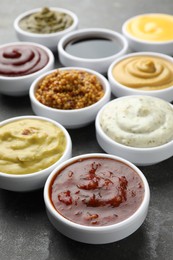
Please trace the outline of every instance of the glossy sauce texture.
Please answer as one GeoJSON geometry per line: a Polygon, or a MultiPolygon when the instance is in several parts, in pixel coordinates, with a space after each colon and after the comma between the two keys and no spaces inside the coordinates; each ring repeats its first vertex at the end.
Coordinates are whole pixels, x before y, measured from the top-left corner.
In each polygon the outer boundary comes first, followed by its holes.
{"type": "Polygon", "coordinates": [[[161,42],[173,40],[173,33],[172,29],[173,23],[173,17],[172,15],[162,14],[145,14],[147,15],[143,15],[136,17],[135,17],[128,22],[126,28],[128,33],[137,38],[143,40],[154,42],[161,42]]]}
{"type": "Polygon", "coordinates": [[[0,75],[3,76],[15,77],[16,76],[22,76],[30,74],[40,70],[44,67],[45,67],[48,62],[49,59],[47,53],[42,49],[38,47],[31,45],[13,45],[9,46],[0,48],[0,75]]]}
{"type": "Polygon", "coordinates": [[[105,58],[114,55],[120,51],[121,51],[122,47],[121,43],[117,40],[118,41],[114,41],[110,39],[103,38],[99,38],[95,37],[96,38],[87,37],[89,38],[84,38],[73,40],[70,42],[66,44],[65,48],[66,52],[74,56],[76,56],[82,58],[94,59],[105,58]]]}
{"type": "Polygon", "coordinates": [[[96,226],[101,226],[114,224],[126,219],[134,213],[138,209],[142,202],[144,195],[144,189],[142,180],[136,172],[130,167],[122,162],[107,158],[99,158],[88,158],[79,160],[67,166],[59,172],[56,175],[50,187],[50,196],[53,205],[58,212],[66,218],[81,225],[96,226]]]}

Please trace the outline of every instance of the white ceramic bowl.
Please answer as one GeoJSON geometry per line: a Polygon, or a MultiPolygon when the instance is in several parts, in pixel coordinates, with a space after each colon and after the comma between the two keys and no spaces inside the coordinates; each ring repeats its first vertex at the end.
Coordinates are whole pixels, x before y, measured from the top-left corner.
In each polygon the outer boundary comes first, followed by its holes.
{"type": "MultiPolygon", "coordinates": [[[[50,175],[47,180],[44,189],[44,199],[49,220],[54,226],[57,230],[66,236],[77,241],[92,244],[104,244],[114,242],[122,239],[128,236],[137,230],[141,226],[147,215],[150,197],[150,193],[148,184],[146,179],[142,172],[134,165],[126,160],[116,156],[105,154],[99,153],[94,154],[86,154],[71,158],[57,167],[50,175]],[[115,160],[115,164],[118,161],[124,164],[129,168],[133,169],[138,175],[141,179],[143,183],[144,191],[144,196],[142,201],[138,209],[130,216],[124,220],[117,223],[105,226],[88,226],[76,223],[69,220],[61,215],[55,208],[51,200],[50,195],[50,189],[57,172],[62,170],[62,169],[70,164],[72,164],[78,160],[90,158],[95,158],[95,157],[103,159],[107,158],[115,160]]],[[[109,210],[109,208],[106,209],[109,210]]]]}
{"type": "MultiPolygon", "coordinates": [[[[136,88],[133,88],[123,85],[117,81],[113,75],[113,69],[118,63],[123,61],[129,58],[144,56],[149,56],[163,59],[173,65],[173,58],[167,55],[161,54],[162,53],[146,52],[139,52],[135,53],[131,53],[123,56],[115,60],[110,66],[108,70],[108,78],[111,88],[112,94],[117,97],[120,97],[128,95],[148,95],[158,97],[170,102],[173,100],[173,85],[167,88],[158,90],[144,90],[136,88]]],[[[148,74],[148,80],[151,75],[153,74],[149,73],[148,74]]],[[[162,73],[166,75],[163,71],[158,76],[162,74],[162,73]]],[[[140,79],[139,77],[138,79],[136,75],[137,80],[141,80],[140,79]]],[[[125,78],[125,74],[124,72],[124,76],[125,78]]]]}
{"type": "Polygon", "coordinates": [[[16,117],[0,122],[0,126],[2,126],[12,122],[24,119],[42,120],[48,122],[49,122],[56,126],[62,130],[65,136],[66,140],[66,147],[64,152],[61,158],[56,162],[52,165],[47,168],[43,169],[43,170],[32,173],[19,175],[20,174],[9,174],[2,172],[0,172],[0,188],[13,191],[21,192],[25,192],[34,190],[39,189],[43,187],[47,178],[53,169],[57,166],[62,162],[70,158],[71,157],[72,145],[71,139],[69,134],[65,128],[63,126],[56,122],[52,120],[43,117],[31,116],[19,116],[21,117],[16,117]]]}
{"type": "MultiPolygon", "coordinates": [[[[136,165],[141,166],[146,166],[155,164],[165,160],[173,156],[173,140],[172,140],[167,143],[158,146],[152,147],[142,147],[144,148],[128,146],[117,142],[115,141],[106,134],[103,130],[100,124],[100,121],[101,115],[105,108],[112,102],[118,102],[119,99],[126,101],[131,96],[126,96],[124,97],[118,98],[111,101],[101,108],[97,115],[95,122],[96,134],[96,138],[101,148],[107,153],[119,156],[128,160],[136,165]]],[[[136,117],[134,115],[134,124],[132,117],[131,119],[127,118],[128,122],[132,121],[132,126],[133,124],[134,126],[136,117]]],[[[121,124],[120,127],[124,130],[122,131],[126,131],[123,127],[123,122],[121,127],[121,124]]]]}
{"type": "Polygon", "coordinates": [[[132,19],[136,18],[141,17],[144,15],[150,16],[155,15],[160,15],[156,13],[149,13],[147,14],[143,14],[132,17],[126,21],[124,23],[122,27],[122,32],[128,41],[129,47],[132,51],[147,51],[163,53],[163,54],[172,55],[173,53],[173,40],[160,42],[143,40],[139,38],[135,37],[127,31],[127,25],[132,19]]]}
{"type": "MultiPolygon", "coordinates": [[[[60,62],[65,66],[74,66],[88,68],[96,71],[103,74],[106,74],[108,68],[113,61],[124,54],[127,53],[128,49],[128,44],[126,39],[119,33],[108,29],[98,28],[88,28],[86,29],[81,29],[74,32],[72,32],[65,36],[59,41],[58,46],[58,51],[60,62]],[[83,58],[72,55],[67,52],[65,48],[68,43],[74,40],[79,41],[85,39],[89,39],[91,38],[100,38],[108,40],[112,40],[118,42],[122,46],[121,50],[110,56],[101,58],[83,58]]],[[[104,53],[104,48],[103,51],[104,53]]]]}
{"type": "MultiPolygon", "coordinates": [[[[39,44],[28,42],[15,42],[6,44],[0,46],[0,49],[3,48],[13,47],[14,45],[14,50],[16,50],[17,49],[20,54],[20,46],[25,46],[30,46],[32,51],[32,47],[36,47],[41,49],[41,50],[45,51],[48,57],[48,61],[46,65],[41,69],[37,71],[36,72],[21,76],[8,76],[0,75],[0,93],[12,96],[20,96],[25,95],[29,93],[29,88],[32,82],[39,76],[48,71],[53,69],[54,67],[54,57],[52,52],[46,47],[39,44]]],[[[20,57],[12,60],[14,61],[12,62],[18,62],[18,59],[20,62],[20,57]]],[[[31,49],[28,47],[28,51],[29,50],[31,49]]],[[[23,56],[22,54],[21,57],[23,56]]],[[[8,58],[7,61],[8,63],[8,58]]]]}
{"type": "Polygon", "coordinates": [[[89,73],[94,74],[98,78],[102,85],[105,92],[104,96],[98,101],[90,106],[79,109],[65,110],[52,108],[45,105],[44,105],[36,99],[35,94],[37,88],[39,83],[45,76],[50,74],[51,73],[56,70],[48,72],[44,74],[38,78],[32,83],[29,94],[30,94],[31,105],[33,110],[36,115],[43,116],[53,119],[57,121],[67,128],[77,128],[82,127],[94,121],[97,113],[102,106],[110,100],[110,96],[111,92],[109,84],[106,78],[100,74],[92,70],[82,68],[74,67],[67,67],[65,68],[59,68],[59,70],[74,70],[85,71],[89,73]]]}
{"type": "Polygon", "coordinates": [[[61,31],[49,34],[41,34],[33,33],[28,31],[24,31],[24,30],[20,28],[19,24],[22,19],[30,15],[41,11],[41,8],[39,8],[27,11],[21,14],[15,19],[14,23],[14,27],[17,36],[20,41],[26,41],[38,43],[43,45],[54,51],[57,49],[57,44],[60,39],[65,35],[70,32],[76,30],[78,26],[78,18],[76,14],[69,10],[63,8],[51,7],[50,10],[51,10],[67,14],[71,16],[73,20],[73,22],[71,26],[61,31]]]}

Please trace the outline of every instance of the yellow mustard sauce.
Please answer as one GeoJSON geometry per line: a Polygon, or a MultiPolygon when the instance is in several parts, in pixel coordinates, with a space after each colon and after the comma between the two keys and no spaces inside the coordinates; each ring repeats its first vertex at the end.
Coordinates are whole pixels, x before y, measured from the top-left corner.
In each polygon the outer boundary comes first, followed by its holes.
{"type": "Polygon", "coordinates": [[[122,60],[113,67],[112,73],[114,78],[121,84],[127,87],[128,87],[141,90],[146,90],[148,91],[164,89],[173,86],[173,63],[163,58],[155,56],[134,56],[122,60]]]}
{"type": "Polygon", "coordinates": [[[141,40],[149,41],[154,42],[162,42],[169,41],[173,40],[173,29],[172,31],[173,25],[173,17],[172,15],[162,14],[149,14],[147,15],[142,15],[132,18],[127,24],[126,29],[129,34],[138,39],[141,40]]]}
{"type": "Polygon", "coordinates": [[[43,120],[33,119],[22,119],[6,124],[0,127],[0,171],[5,173],[12,174],[27,174],[39,171],[44,169],[50,166],[60,159],[63,154],[66,147],[66,139],[63,131],[52,123],[43,120]]]}

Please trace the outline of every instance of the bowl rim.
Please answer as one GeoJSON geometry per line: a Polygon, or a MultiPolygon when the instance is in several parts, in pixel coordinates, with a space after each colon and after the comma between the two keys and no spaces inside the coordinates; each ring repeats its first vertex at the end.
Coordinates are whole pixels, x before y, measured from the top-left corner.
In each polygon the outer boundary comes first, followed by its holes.
{"type": "Polygon", "coordinates": [[[18,15],[14,21],[13,25],[15,29],[18,33],[23,34],[23,35],[35,38],[45,38],[50,39],[51,37],[62,36],[65,34],[63,33],[67,33],[74,29],[78,26],[79,21],[77,15],[73,12],[72,11],[65,8],[55,7],[49,7],[49,9],[55,11],[64,13],[70,15],[73,20],[73,23],[67,28],[61,31],[56,32],[52,33],[41,34],[29,32],[24,30],[19,26],[19,22],[25,17],[40,11],[42,10],[42,7],[38,8],[35,8],[24,12],[18,15]]]}
{"type": "Polygon", "coordinates": [[[68,132],[65,127],[56,121],[53,120],[46,117],[41,116],[29,115],[23,116],[18,116],[7,119],[0,122],[0,127],[9,123],[20,120],[27,119],[41,120],[44,121],[49,122],[56,126],[62,130],[65,136],[66,140],[66,147],[62,156],[53,164],[48,167],[36,172],[25,174],[11,174],[3,172],[0,171],[0,176],[3,177],[10,179],[27,179],[39,176],[40,174],[43,175],[48,171],[54,166],[56,167],[56,164],[62,161],[63,159],[68,153],[72,148],[72,143],[71,138],[68,132]]]}
{"type": "Polygon", "coordinates": [[[97,232],[112,231],[115,229],[120,229],[134,221],[144,210],[147,204],[147,206],[148,206],[150,198],[150,190],[149,185],[146,178],[142,172],[139,168],[129,161],[125,159],[118,156],[102,153],[86,153],[88,154],[79,155],[71,158],[57,166],[51,173],[47,179],[44,188],[44,192],[43,192],[45,204],[49,212],[59,221],[67,226],[81,230],[91,232],[97,232]],[[49,194],[49,189],[51,181],[58,171],[70,163],[82,158],[91,158],[89,157],[110,158],[111,158],[121,162],[132,168],[138,174],[142,181],[144,186],[144,195],[143,200],[137,210],[130,216],[124,220],[120,222],[113,224],[110,225],[93,227],[94,226],[88,226],[76,223],[67,219],[60,214],[54,207],[51,202],[49,194]]]}
{"type": "MultiPolygon", "coordinates": [[[[124,60],[132,57],[141,56],[148,56],[161,58],[173,64],[173,57],[169,56],[169,55],[157,52],[150,52],[143,51],[139,52],[135,52],[127,54],[124,55],[118,58],[114,61],[111,64],[108,69],[108,78],[111,82],[112,85],[115,84],[119,87],[125,90],[129,90],[127,91],[132,94],[137,94],[135,93],[139,92],[139,95],[148,95],[153,94],[160,93],[160,94],[168,92],[171,90],[173,90],[173,85],[163,89],[148,90],[144,90],[136,88],[132,88],[122,84],[118,82],[115,78],[112,73],[114,66],[115,66],[120,62],[124,60]]],[[[114,85],[113,87],[115,87],[114,85]]]]}
{"type": "Polygon", "coordinates": [[[10,77],[12,76],[6,76],[0,75],[0,80],[3,80],[14,81],[27,79],[31,77],[35,76],[40,73],[42,73],[53,64],[55,59],[53,54],[51,50],[47,47],[38,43],[30,42],[26,42],[28,41],[23,42],[19,41],[21,42],[14,42],[8,43],[1,45],[0,44],[0,49],[5,47],[9,47],[12,46],[17,47],[21,45],[22,46],[34,46],[39,48],[45,51],[48,56],[48,61],[46,65],[41,69],[33,73],[32,73],[25,75],[10,77]]]}
{"type": "Polygon", "coordinates": [[[34,80],[30,87],[29,91],[29,95],[31,100],[34,104],[38,106],[42,109],[46,109],[51,112],[69,114],[73,114],[81,112],[87,111],[94,108],[96,106],[97,106],[106,98],[111,95],[111,89],[108,80],[101,74],[100,73],[93,70],[87,68],[77,67],[61,67],[47,72],[41,75],[41,76],[34,80]],[[73,110],[67,109],[69,110],[62,109],[58,109],[50,107],[47,106],[38,101],[35,96],[35,92],[38,84],[44,77],[58,70],[62,70],[60,71],[69,70],[74,70],[85,71],[94,75],[97,77],[103,86],[104,94],[101,99],[98,100],[98,101],[91,105],[83,108],[77,109],[71,109],[73,110]]]}
{"type": "MultiPolygon", "coordinates": [[[[107,103],[101,108],[97,114],[95,121],[95,125],[96,131],[98,131],[101,136],[110,144],[121,148],[122,149],[127,149],[125,150],[131,152],[132,150],[138,152],[143,152],[150,151],[154,152],[155,151],[164,149],[170,146],[173,146],[173,139],[166,143],[158,146],[152,147],[139,147],[127,146],[123,144],[117,142],[110,138],[102,129],[100,125],[100,117],[102,112],[105,108],[107,106],[111,103],[117,102],[120,99],[127,99],[130,97],[143,97],[144,95],[130,95],[126,96],[123,96],[112,100],[107,103]]],[[[146,96],[156,99],[162,100],[161,98],[149,96],[150,95],[145,95],[146,96]]],[[[164,100],[162,101],[164,101],[169,104],[172,108],[173,110],[173,105],[168,102],[164,100]]]]}
{"type": "Polygon", "coordinates": [[[124,36],[120,33],[112,30],[111,29],[101,28],[82,28],[84,29],[79,29],[75,31],[71,32],[66,35],[62,37],[58,43],[57,48],[60,56],[61,55],[62,55],[68,59],[69,59],[80,62],[88,62],[92,64],[95,63],[102,61],[103,62],[109,61],[111,59],[115,58],[120,55],[122,55],[126,52],[128,51],[128,42],[124,36]],[[91,36],[104,37],[108,39],[110,39],[110,37],[114,39],[118,39],[122,46],[122,49],[118,52],[113,55],[107,57],[101,58],[83,58],[72,55],[65,51],[64,45],[68,42],[78,37],[78,39],[85,38],[86,36],[91,37],[91,36]]]}
{"type": "Polygon", "coordinates": [[[143,40],[139,38],[135,37],[128,32],[127,29],[127,24],[132,20],[136,18],[138,18],[144,16],[160,15],[171,16],[173,19],[173,15],[164,13],[156,13],[150,12],[152,13],[142,13],[131,17],[124,22],[122,26],[122,31],[123,35],[130,39],[130,40],[135,41],[138,43],[143,44],[141,43],[148,45],[156,46],[163,45],[168,45],[173,43],[173,40],[164,41],[160,41],[154,42],[156,41],[143,40]]]}

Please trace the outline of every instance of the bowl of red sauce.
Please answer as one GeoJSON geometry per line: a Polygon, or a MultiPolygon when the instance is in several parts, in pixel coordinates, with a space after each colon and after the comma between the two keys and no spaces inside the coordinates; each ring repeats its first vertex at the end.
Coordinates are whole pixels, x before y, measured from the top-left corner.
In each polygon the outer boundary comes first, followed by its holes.
{"type": "Polygon", "coordinates": [[[30,86],[34,79],[35,79],[43,73],[53,69],[54,65],[54,57],[52,52],[46,47],[39,44],[27,42],[14,42],[6,44],[0,46],[0,93],[12,96],[19,96],[28,94],[30,86]]]}
{"type": "Polygon", "coordinates": [[[92,244],[102,244],[114,242],[122,239],[128,236],[137,230],[143,223],[147,215],[150,197],[149,185],[144,175],[135,165],[124,159],[113,155],[98,153],[92,153],[74,157],[61,164],[52,171],[45,184],[44,191],[44,199],[49,220],[58,231],[70,238],[80,242],[92,244]]]}

